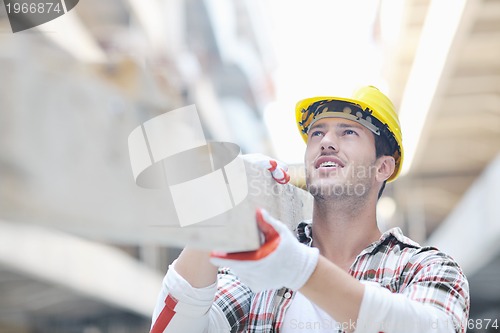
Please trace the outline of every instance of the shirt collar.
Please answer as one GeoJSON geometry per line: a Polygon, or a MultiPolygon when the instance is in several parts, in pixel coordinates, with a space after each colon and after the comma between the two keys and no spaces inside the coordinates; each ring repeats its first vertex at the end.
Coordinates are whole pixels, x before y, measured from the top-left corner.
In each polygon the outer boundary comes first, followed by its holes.
{"type": "Polygon", "coordinates": [[[300,242],[309,246],[312,246],[312,240],[313,242],[312,235],[312,220],[308,220],[301,222],[297,225],[296,232],[297,237],[300,242]]]}
{"type": "MultiPolygon", "coordinates": [[[[414,247],[421,247],[418,243],[410,239],[403,234],[402,230],[398,227],[394,227],[384,232],[378,240],[372,243],[365,248],[360,254],[361,255],[365,253],[370,253],[372,252],[389,238],[391,237],[395,238],[398,242],[414,247]]],[[[312,238],[312,220],[305,220],[307,221],[300,222],[297,227],[296,230],[297,237],[300,242],[309,246],[312,246],[313,239],[312,238]]]]}

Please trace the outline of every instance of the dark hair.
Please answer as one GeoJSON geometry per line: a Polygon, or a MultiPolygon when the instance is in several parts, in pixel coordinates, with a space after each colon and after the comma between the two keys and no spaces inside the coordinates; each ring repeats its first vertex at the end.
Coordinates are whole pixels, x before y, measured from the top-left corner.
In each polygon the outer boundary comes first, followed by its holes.
{"type": "MultiPolygon", "coordinates": [[[[382,133],[379,135],[374,135],[375,139],[376,158],[378,158],[382,156],[393,156],[394,152],[395,152],[393,147],[389,142],[388,138],[382,133]]],[[[378,198],[380,198],[385,188],[386,182],[385,180],[381,187],[378,194],[378,198]]]]}

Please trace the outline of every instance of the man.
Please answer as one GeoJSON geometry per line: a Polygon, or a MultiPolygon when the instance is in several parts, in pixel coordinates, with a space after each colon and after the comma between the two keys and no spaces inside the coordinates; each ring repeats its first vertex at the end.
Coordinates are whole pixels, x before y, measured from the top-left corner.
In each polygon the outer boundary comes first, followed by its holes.
{"type": "MultiPolygon", "coordinates": [[[[297,124],[307,145],[305,156],[306,186],[314,198],[312,223],[300,223],[297,229],[298,240],[284,225],[262,210],[256,212],[257,223],[265,237],[265,243],[256,251],[237,253],[207,253],[186,248],[168,270],[153,318],[152,332],[282,332],[406,332],[466,332],[469,307],[468,283],[460,268],[452,258],[434,248],[421,246],[404,236],[398,227],[381,234],[376,222],[376,204],[386,182],[397,178],[403,159],[402,138],[398,119],[391,101],[375,87],[369,86],[356,91],[351,98],[317,97],[300,101],[296,108],[297,124]]],[[[274,173],[287,170],[271,168],[274,173]]],[[[281,179],[283,175],[272,175],[281,179]]]]}

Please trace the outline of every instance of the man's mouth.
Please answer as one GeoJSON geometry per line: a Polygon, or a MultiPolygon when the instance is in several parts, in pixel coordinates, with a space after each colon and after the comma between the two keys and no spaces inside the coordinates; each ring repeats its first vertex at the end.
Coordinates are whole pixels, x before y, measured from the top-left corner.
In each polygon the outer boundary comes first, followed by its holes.
{"type": "Polygon", "coordinates": [[[344,164],[341,160],[334,156],[320,156],[322,157],[318,158],[315,164],[315,168],[317,169],[322,168],[343,168],[344,164]]]}
{"type": "Polygon", "coordinates": [[[321,167],[338,167],[339,165],[337,163],[329,161],[327,161],[322,163],[318,166],[321,167]]]}

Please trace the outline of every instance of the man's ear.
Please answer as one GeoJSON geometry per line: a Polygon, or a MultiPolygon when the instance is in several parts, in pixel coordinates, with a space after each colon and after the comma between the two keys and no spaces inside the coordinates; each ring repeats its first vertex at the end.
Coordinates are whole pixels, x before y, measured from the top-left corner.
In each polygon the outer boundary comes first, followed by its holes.
{"type": "Polygon", "coordinates": [[[385,155],[378,158],[377,169],[376,177],[377,181],[382,182],[386,181],[393,173],[395,169],[395,160],[393,156],[387,156],[385,155]]]}

